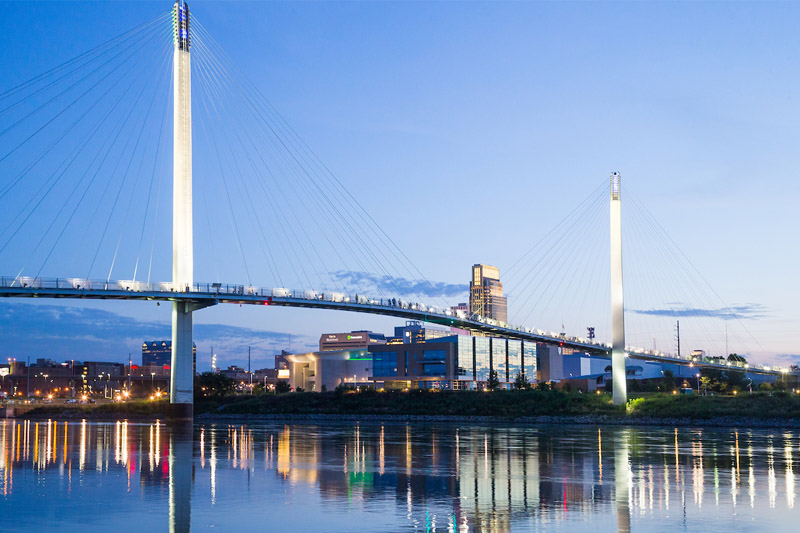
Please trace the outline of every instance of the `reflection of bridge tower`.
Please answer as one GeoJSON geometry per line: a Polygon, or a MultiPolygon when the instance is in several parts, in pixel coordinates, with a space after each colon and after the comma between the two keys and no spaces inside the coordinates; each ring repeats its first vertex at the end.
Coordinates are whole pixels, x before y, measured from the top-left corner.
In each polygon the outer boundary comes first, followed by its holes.
{"type": "Polygon", "coordinates": [[[610,220],[611,296],[612,330],[612,362],[613,404],[618,405],[625,404],[627,399],[626,382],[625,347],[622,264],[621,223],[621,180],[619,172],[612,172],[611,177],[610,220]]]}
{"type": "MultiPolygon", "coordinates": [[[[182,292],[191,290],[193,282],[192,186],[191,88],[190,47],[190,25],[188,5],[182,0],[176,0],[173,9],[174,58],[173,62],[174,90],[173,231],[173,290],[182,292]]],[[[174,301],[172,312],[172,346],[170,399],[172,404],[188,405],[188,412],[176,413],[191,416],[191,406],[193,398],[192,339],[192,314],[194,303],[187,301],[174,301]]]]}

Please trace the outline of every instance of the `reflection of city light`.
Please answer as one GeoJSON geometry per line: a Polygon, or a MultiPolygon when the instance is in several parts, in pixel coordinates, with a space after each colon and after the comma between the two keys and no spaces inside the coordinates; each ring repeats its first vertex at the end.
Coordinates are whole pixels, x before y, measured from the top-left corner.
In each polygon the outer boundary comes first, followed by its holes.
{"type": "MultiPolygon", "coordinates": [[[[519,519],[541,508],[544,520],[562,520],[587,516],[598,509],[597,504],[611,504],[620,525],[632,518],[652,520],[663,510],[674,514],[683,505],[695,515],[700,509],[712,518],[726,508],[744,507],[748,482],[752,506],[772,506],[784,513],[795,506],[794,454],[797,434],[737,431],[722,433],[681,429],[651,431],[602,427],[569,430],[566,434],[542,428],[504,428],[431,426],[366,424],[346,426],[342,429],[317,431],[287,425],[278,429],[242,425],[198,426],[194,444],[197,488],[206,487],[210,477],[210,503],[215,506],[218,466],[232,482],[233,468],[276,475],[288,493],[313,488],[326,499],[363,505],[395,505],[417,528],[428,524],[447,531],[504,531],[517,529],[519,519]],[[709,496],[717,497],[719,507],[709,504],[709,496]],[[405,476],[404,461],[411,475],[405,476]]],[[[165,484],[173,474],[175,442],[171,426],[166,426],[165,447],[160,446],[160,424],[138,425],[125,422],[68,424],[62,421],[0,421],[0,494],[10,495],[14,475],[28,483],[28,471],[61,477],[54,490],[74,491],[85,485],[86,476],[109,476],[121,489],[121,484],[165,484]],[[86,461],[96,461],[99,472],[86,473],[86,461]],[[77,485],[70,485],[74,473],[77,485]]]]}

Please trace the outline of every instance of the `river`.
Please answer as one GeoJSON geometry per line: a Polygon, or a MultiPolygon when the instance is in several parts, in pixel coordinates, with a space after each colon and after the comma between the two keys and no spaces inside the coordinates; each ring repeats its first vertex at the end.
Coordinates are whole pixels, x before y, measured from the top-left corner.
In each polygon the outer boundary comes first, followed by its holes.
{"type": "Polygon", "coordinates": [[[579,531],[798,531],[800,515],[795,509],[794,459],[800,456],[800,435],[798,431],[654,427],[526,426],[414,423],[210,423],[176,426],[159,423],[4,420],[0,424],[0,531],[291,531],[424,531],[428,532],[579,531]]]}

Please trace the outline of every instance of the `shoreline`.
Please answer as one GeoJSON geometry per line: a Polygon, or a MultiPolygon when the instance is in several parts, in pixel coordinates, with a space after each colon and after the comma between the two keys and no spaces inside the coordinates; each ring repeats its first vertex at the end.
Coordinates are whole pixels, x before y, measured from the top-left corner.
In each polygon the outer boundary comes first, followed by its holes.
{"type": "MultiPolygon", "coordinates": [[[[446,415],[386,414],[276,413],[272,414],[202,413],[194,416],[194,423],[233,422],[237,423],[260,422],[301,422],[330,423],[353,422],[374,424],[381,423],[426,423],[514,425],[527,426],[550,425],[638,426],[744,428],[766,429],[771,428],[800,428],[800,419],[792,418],[715,417],[709,418],[632,416],[622,417],[603,415],[547,415],[522,417],[446,415]]],[[[16,418],[23,420],[85,420],[102,422],[123,420],[139,422],[169,421],[167,413],[140,414],[91,411],[90,412],[64,409],[57,412],[30,412],[16,418]]]]}
{"type": "Polygon", "coordinates": [[[221,414],[204,413],[195,417],[195,423],[220,422],[266,422],[277,421],[306,422],[354,422],[377,423],[432,422],[511,425],[515,424],[529,426],[562,424],[573,425],[655,426],[672,427],[707,427],[730,428],[746,427],[753,428],[800,428],[800,419],[763,419],[743,417],[716,417],[708,419],[681,418],[631,417],[615,417],[604,415],[548,415],[512,418],[497,416],[422,415],[328,414],[221,414]]]}

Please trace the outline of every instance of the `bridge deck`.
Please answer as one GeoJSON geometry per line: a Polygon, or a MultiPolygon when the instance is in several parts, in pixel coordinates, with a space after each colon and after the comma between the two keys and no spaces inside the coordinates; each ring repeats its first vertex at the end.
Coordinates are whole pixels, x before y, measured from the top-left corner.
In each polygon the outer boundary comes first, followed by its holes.
{"type": "MultiPolygon", "coordinates": [[[[192,301],[202,307],[225,303],[326,309],[389,316],[426,322],[499,337],[524,340],[576,349],[595,355],[610,356],[610,346],[580,338],[549,333],[529,328],[518,327],[483,318],[470,318],[453,314],[450,310],[397,299],[377,299],[359,295],[346,295],[334,292],[320,293],[305,290],[271,289],[216,283],[196,283],[182,291],[174,291],[171,283],[148,283],[129,281],[88,280],[69,278],[20,278],[0,277],[0,297],[56,298],[149,301],[192,301]]],[[[659,362],[669,362],[686,365],[691,364],[699,368],[739,369],[760,374],[782,374],[785,370],[765,366],[745,365],[740,363],[720,364],[680,358],[657,352],[629,349],[628,356],[636,359],[659,362]]]]}

